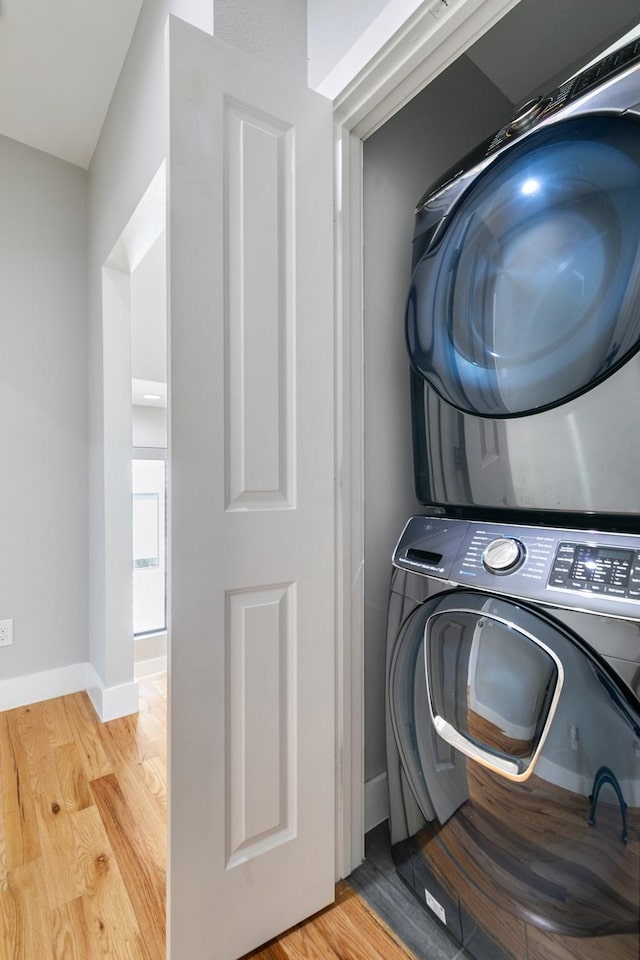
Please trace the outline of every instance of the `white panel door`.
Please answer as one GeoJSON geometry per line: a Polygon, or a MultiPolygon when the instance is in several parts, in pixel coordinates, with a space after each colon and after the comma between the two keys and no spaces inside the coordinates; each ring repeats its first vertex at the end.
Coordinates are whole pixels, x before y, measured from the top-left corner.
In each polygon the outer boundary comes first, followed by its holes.
{"type": "Polygon", "coordinates": [[[334,888],[333,305],[332,112],[330,102],[302,87],[284,83],[275,71],[177,20],[169,21],[169,112],[170,442],[170,547],[171,563],[169,948],[172,960],[229,960],[237,957],[332,901],[334,888]]]}

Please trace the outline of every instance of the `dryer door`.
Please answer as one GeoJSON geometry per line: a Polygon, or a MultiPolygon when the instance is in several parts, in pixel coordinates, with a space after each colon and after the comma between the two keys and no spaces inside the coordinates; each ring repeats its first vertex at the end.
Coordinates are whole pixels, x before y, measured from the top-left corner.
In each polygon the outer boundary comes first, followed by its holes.
{"type": "Polygon", "coordinates": [[[414,368],[444,400],[466,413],[485,417],[506,418],[551,408],[587,391],[612,373],[638,350],[640,339],[640,122],[631,116],[599,115],[564,120],[529,135],[484,171],[449,212],[433,246],[429,247],[414,270],[407,308],[406,325],[408,345],[414,368]]]}

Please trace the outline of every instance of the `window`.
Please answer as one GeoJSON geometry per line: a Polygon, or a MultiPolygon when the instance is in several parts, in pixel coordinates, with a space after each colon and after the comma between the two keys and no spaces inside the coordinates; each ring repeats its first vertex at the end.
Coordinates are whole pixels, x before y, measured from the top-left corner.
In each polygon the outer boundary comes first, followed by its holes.
{"type": "MultiPolygon", "coordinates": [[[[133,561],[134,635],[165,631],[166,626],[166,464],[164,459],[133,459],[133,561]]],[[[165,455],[163,451],[156,452],[165,455]]]]}

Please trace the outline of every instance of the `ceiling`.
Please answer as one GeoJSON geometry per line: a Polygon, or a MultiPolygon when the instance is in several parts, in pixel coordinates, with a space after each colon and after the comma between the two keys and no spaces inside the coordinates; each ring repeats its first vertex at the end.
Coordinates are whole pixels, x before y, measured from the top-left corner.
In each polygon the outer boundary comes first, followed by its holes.
{"type": "Polygon", "coordinates": [[[142,4],[140,0],[0,0],[0,107],[0,133],[84,168],[89,166],[109,104],[142,4]]]}

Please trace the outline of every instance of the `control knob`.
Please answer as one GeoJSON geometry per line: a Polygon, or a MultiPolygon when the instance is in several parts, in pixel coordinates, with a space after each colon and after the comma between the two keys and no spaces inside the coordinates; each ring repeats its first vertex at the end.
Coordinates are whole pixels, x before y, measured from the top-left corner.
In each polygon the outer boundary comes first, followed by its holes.
{"type": "Polygon", "coordinates": [[[552,97],[546,97],[538,96],[524,103],[515,113],[506,129],[507,137],[522,132],[532,125],[539,116],[552,101],[552,97]]]}
{"type": "Polygon", "coordinates": [[[485,568],[494,574],[504,574],[512,572],[521,566],[524,561],[526,553],[524,545],[515,538],[500,537],[492,541],[483,552],[482,559],[485,568]]]}

